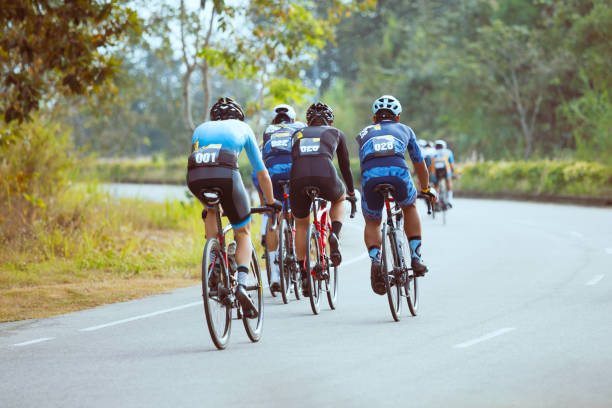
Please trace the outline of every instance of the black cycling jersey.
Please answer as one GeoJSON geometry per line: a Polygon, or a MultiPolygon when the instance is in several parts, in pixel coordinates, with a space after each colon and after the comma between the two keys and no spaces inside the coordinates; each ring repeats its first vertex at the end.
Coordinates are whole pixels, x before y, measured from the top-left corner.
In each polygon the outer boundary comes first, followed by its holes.
{"type": "Polygon", "coordinates": [[[320,166],[318,163],[327,161],[333,170],[333,156],[335,151],[338,158],[338,162],[342,176],[349,192],[353,193],[354,187],[345,135],[339,130],[333,127],[327,126],[308,126],[294,133],[292,144],[292,157],[293,167],[292,174],[298,177],[304,173],[308,173],[309,176],[329,177],[329,166],[320,166]]]}

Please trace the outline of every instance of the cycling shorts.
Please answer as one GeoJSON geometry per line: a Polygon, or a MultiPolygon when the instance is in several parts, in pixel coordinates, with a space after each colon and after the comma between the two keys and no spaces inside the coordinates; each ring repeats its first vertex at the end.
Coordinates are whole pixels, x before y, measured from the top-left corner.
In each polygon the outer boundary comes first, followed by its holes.
{"type": "Polygon", "coordinates": [[[190,191],[205,205],[201,195],[203,190],[215,187],[220,189],[222,193],[220,202],[224,215],[227,216],[234,229],[242,228],[250,222],[250,205],[247,193],[238,170],[222,167],[199,167],[188,170],[187,177],[187,184],[190,191]]]}
{"type": "Polygon", "coordinates": [[[309,159],[303,159],[294,162],[291,170],[290,185],[290,195],[291,209],[295,217],[300,218],[305,218],[310,214],[311,201],[304,191],[304,188],[308,186],[314,186],[320,189],[320,197],[328,201],[333,202],[337,201],[344,195],[345,189],[343,184],[339,179],[332,161],[324,157],[309,159]]]}
{"type": "Polygon", "coordinates": [[[395,187],[394,198],[400,207],[404,208],[414,204],[417,196],[417,192],[413,182],[408,168],[393,166],[387,167],[375,167],[363,172],[362,177],[362,209],[363,215],[366,220],[376,221],[381,219],[384,202],[384,197],[379,193],[374,191],[375,187],[380,184],[390,184],[395,187]]]}
{"type": "Polygon", "coordinates": [[[430,174],[430,178],[433,183],[438,183],[438,181],[444,179],[451,178],[452,174],[452,171],[447,171],[446,168],[442,168],[438,169],[435,169],[435,173],[430,174]]]}

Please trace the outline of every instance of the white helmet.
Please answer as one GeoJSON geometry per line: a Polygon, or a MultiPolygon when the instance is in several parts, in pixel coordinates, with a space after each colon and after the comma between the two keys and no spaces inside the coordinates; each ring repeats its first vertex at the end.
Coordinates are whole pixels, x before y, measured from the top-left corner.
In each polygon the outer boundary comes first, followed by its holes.
{"type": "Polygon", "coordinates": [[[402,112],[402,108],[400,102],[396,98],[391,95],[384,95],[379,98],[375,100],[372,106],[372,110],[375,115],[379,110],[385,109],[390,110],[396,117],[402,112]]]}
{"type": "Polygon", "coordinates": [[[435,141],[435,148],[438,149],[445,149],[447,148],[447,144],[444,140],[440,139],[439,139],[435,141]]]}
{"type": "Polygon", "coordinates": [[[427,141],[423,139],[418,139],[417,144],[418,142],[418,144],[421,148],[425,148],[427,144],[427,141]]]}
{"type": "Polygon", "coordinates": [[[273,112],[275,113],[275,117],[281,114],[283,114],[287,116],[290,120],[295,121],[296,117],[296,113],[293,107],[289,105],[285,104],[279,104],[273,108],[273,112]]]}

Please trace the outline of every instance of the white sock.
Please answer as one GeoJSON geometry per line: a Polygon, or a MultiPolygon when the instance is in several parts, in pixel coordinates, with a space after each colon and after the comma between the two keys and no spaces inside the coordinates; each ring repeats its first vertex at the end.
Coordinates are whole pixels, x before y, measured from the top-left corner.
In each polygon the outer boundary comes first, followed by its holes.
{"type": "Polygon", "coordinates": [[[279,283],[280,281],[280,271],[278,263],[276,262],[277,260],[278,251],[269,251],[269,258],[271,262],[272,260],[271,267],[271,279],[272,283],[279,283]]]}
{"type": "Polygon", "coordinates": [[[248,273],[246,272],[238,271],[238,274],[237,279],[238,283],[246,286],[247,282],[248,273]]]}
{"type": "Polygon", "coordinates": [[[452,202],[453,198],[453,192],[452,190],[447,192],[448,202],[452,202]]]}
{"type": "Polygon", "coordinates": [[[262,214],[261,219],[260,235],[262,236],[265,235],[267,227],[268,214],[262,214]]]}

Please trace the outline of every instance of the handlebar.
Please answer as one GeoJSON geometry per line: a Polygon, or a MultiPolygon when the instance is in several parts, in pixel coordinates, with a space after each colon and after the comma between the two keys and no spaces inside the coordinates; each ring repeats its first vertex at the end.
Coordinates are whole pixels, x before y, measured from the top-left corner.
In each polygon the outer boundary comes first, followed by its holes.
{"type": "Polygon", "coordinates": [[[351,209],[350,216],[351,219],[354,218],[357,210],[356,206],[356,202],[354,201],[350,201],[351,205],[351,209]]]}
{"type": "Polygon", "coordinates": [[[270,229],[275,230],[276,229],[278,217],[277,216],[280,211],[274,209],[267,206],[263,206],[261,207],[251,207],[251,209],[250,213],[253,214],[260,213],[258,214],[271,213],[269,216],[271,218],[272,222],[270,229]]]}
{"type": "Polygon", "coordinates": [[[432,211],[432,205],[431,198],[429,195],[423,194],[418,194],[417,197],[418,199],[422,199],[426,202],[428,210],[427,214],[430,215],[431,215],[432,211]]]}

